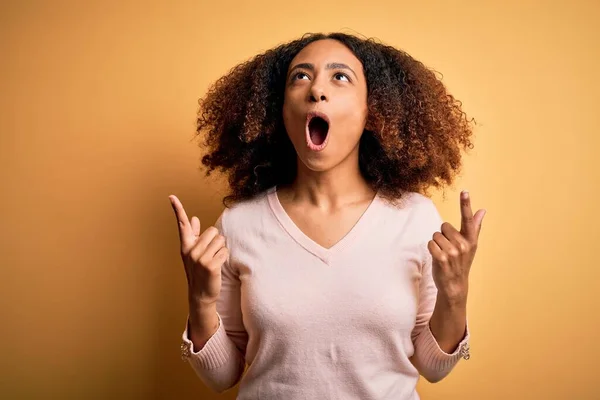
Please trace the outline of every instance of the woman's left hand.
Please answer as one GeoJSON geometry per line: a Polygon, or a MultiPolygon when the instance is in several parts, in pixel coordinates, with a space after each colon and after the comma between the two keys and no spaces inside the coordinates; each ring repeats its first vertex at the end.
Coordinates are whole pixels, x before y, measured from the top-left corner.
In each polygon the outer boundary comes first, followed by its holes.
{"type": "Polygon", "coordinates": [[[486,212],[482,209],[473,214],[471,207],[469,193],[463,190],[460,197],[461,213],[461,227],[460,232],[449,223],[444,222],[441,227],[441,232],[435,232],[428,244],[428,248],[433,258],[432,272],[434,282],[438,290],[438,297],[442,296],[447,302],[462,304],[466,303],[468,288],[468,278],[478,245],[478,240],[483,218],[486,212]]]}

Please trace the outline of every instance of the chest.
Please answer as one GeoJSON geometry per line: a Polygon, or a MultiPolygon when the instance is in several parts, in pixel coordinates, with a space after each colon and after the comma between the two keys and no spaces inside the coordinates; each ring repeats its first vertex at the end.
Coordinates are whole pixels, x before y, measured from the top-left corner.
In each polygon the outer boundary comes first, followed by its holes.
{"type": "Polygon", "coordinates": [[[328,249],[332,247],[342,240],[357,224],[369,206],[369,203],[363,202],[343,209],[338,211],[329,212],[325,212],[317,208],[303,207],[294,207],[290,205],[284,206],[287,214],[291,220],[304,235],[309,238],[321,247],[328,249]]]}
{"type": "Polygon", "coordinates": [[[250,331],[263,331],[267,329],[277,332],[296,335],[300,332],[318,332],[322,329],[340,329],[342,334],[350,332],[370,334],[408,332],[413,329],[416,317],[421,275],[420,258],[413,248],[384,248],[383,243],[379,243],[375,246],[357,248],[328,265],[315,261],[315,257],[306,252],[290,252],[284,257],[260,257],[254,260],[254,267],[250,266],[246,275],[242,274],[242,306],[245,324],[250,331]]]}

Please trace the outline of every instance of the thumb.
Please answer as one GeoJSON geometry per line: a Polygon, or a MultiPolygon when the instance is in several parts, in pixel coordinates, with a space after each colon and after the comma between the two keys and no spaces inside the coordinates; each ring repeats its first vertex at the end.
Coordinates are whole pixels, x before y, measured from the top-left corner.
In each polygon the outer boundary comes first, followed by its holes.
{"type": "Polygon", "coordinates": [[[194,236],[198,237],[200,235],[201,225],[199,218],[195,216],[193,216],[191,220],[191,225],[194,236]]]}
{"type": "Polygon", "coordinates": [[[477,228],[478,235],[481,230],[482,224],[483,219],[486,214],[487,211],[484,209],[480,210],[478,210],[473,217],[473,219],[474,223],[477,228]]]}

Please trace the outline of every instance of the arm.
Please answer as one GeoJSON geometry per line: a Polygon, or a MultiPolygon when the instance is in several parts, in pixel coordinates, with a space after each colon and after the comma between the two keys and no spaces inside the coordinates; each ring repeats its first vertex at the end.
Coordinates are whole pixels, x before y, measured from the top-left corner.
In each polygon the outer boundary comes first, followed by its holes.
{"type": "Polygon", "coordinates": [[[438,291],[432,278],[432,258],[424,248],[425,260],[422,265],[421,281],[419,289],[419,302],[416,325],[412,333],[412,339],[414,346],[414,353],[411,359],[414,365],[422,376],[430,382],[434,383],[439,381],[448,375],[461,358],[469,359],[468,348],[469,334],[466,319],[466,308],[462,310],[453,309],[445,307],[443,300],[439,300],[438,291]],[[456,333],[461,331],[460,336],[456,333]]]}
{"type": "Polygon", "coordinates": [[[462,301],[449,299],[446,296],[438,294],[436,298],[435,307],[429,323],[431,331],[441,349],[446,353],[450,353],[454,352],[467,333],[466,300],[462,301]]]}
{"type": "MultiPolygon", "coordinates": [[[[217,304],[201,306],[190,303],[190,312],[187,325],[182,337],[182,357],[188,361],[199,378],[211,389],[220,393],[231,388],[237,384],[241,378],[245,367],[245,361],[244,357],[248,336],[242,321],[240,286],[239,278],[228,259],[223,265],[221,271],[222,284],[217,304]]],[[[226,209],[216,222],[215,227],[227,238],[223,228],[223,220],[226,209]]]]}
{"type": "Polygon", "coordinates": [[[424,377],[431,382],[436,382],[444,378],[452,369],[461,357],[469,360],[469,334],[466,311],[468,287],[468,276],[475,254],[482,220],[486,210],[480,210],[473,216],[468,192],[462,192],[461,197],[461,230],[456,230],[451,224],[443,222],[432,201],[422,215],[422,222],[428,235],[433,234],[422,249],[423,259],[419,292],[419,306],[416,324],[413,334],[415,349],[413,363],[424,377]]]}

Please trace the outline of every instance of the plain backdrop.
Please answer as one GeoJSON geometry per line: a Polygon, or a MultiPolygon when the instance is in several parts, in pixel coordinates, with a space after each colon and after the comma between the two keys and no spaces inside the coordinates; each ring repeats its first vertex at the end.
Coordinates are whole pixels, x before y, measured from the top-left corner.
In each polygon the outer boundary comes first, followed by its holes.
{"type": "Polygon", "coordinates": [[[461,100],[468,115],[476,119],[475,148],[464,158],[464,169],[456,184],[433,198],[445,220],[459,225],[458,193],[464,188],[471,191],[474,209],[487,208],[471,280],[469,303],[472,358],[459,364],[449,377],[437,384],[418,383],[422,398],[451,400],[508,399],[598,399],[600,277],[598,200],[600,179],[599,140],[600,3],[596,1],[330,1],[306,2],[230,0],[226,1],[1,1],[0,11],[0,397],[7,399],[234,399],[236,389],[220,397],[209,392],[180,358],[179,344],[187,313],[186,284],[179,254],[176,222],[167,195],[178,194],[189,214],[199,216],[205,228],[214,222],[221,210],[224,180],[205,179],[199,167],[201,154],[194,137],[198,101],[209,85],[235,65],[258,53],[308,32],[340,31],[373,37],[406,51],[440,73],[451,93],[461,100]]]}

